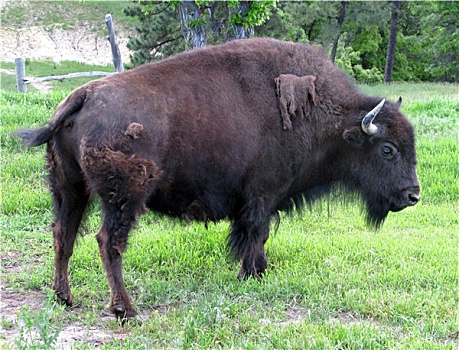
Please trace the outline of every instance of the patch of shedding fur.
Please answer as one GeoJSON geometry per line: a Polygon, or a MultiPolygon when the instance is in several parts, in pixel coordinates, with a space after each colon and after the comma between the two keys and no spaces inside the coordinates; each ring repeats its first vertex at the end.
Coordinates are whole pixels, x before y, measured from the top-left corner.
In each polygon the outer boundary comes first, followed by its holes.
{"type": "Polygon", "coordinates": [[[134,122],[130,124],[129,124],[125,132],[125,135],[128,136],[133,137],[131,138],[137,139],[139,138],[141,133],[144,129],[143,125],[135,122],[134,122]]]}
{"type": "Polygon", "coordinates": [[[276,91],[279,102],[283,124],[283,130],[292,130],[293,128],[291,118],[295,116],[298,113],[302,121],[305,116],[310,117],[309,104],[309,95],[314,105],[317,105],[317,101],[314,84],[316,77],[311,75],[299,77],[291,74],[281,74],[279,77],[275,78],[276,87],[276,91]]]}

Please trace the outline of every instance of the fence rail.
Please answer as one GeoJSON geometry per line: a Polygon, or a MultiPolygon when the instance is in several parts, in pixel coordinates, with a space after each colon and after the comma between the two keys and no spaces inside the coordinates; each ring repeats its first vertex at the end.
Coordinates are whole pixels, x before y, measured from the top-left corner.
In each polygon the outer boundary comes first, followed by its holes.
{"type": "MultiPolygon", "coordinates": [[[[107,72],[97,71],[70,73],[65,75],[55,76],[51,76],[35,78],[26,76],[25,65],[25,59],[21,57],[15,59],[16,75],[16,86],[18,91],[22,93],[27,93],[27,84],[39,83],[48,81],[61,80],[81,77],[104,76],[114,74],[115,72],[111,73],[107,72]]],[[[107,38],[110,42],[114,65],[116,72],[123,72],[123,66],[120,51],[116,42],[115,37],[114,27],[111,14],[107,14],[105,17],[105,21],[109,32],[107,38]]]]}

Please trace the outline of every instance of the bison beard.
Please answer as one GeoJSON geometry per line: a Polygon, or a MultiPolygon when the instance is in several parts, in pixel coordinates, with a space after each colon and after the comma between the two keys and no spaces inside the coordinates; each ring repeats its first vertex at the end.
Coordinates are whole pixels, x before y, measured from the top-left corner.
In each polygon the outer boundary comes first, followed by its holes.
{"type": "Polygon", "coordinates": [[[147,208],[189,220],[215,221],[227,218],[232,222],[227,244],[234,258],[242,261],[239,277],[259,277],[268,266],[264,245],[268,238],[272,218],[279,220],[279,211],[293,211],[328,194],[337,186],[349,193],[356,193],[366,205],[368,223],[379,227],[390,211],[399,211],[420,199],[413,128],[399,110],[399,104],[360,94],[352,83],[319,51],[309,46],[266,39],[249,39],[192,51],[91,82],[77,89],[58,106],[48,126],[35,130],[20,130],[15,133],[31,147],[46,143],[49,178],[56,220],[53,226],[55,258],[54,289],[59,300],[71,306],[73,300],[68,279],[68,264],[84,212],[92,195],[100,195],[104,215],[102,227],[96,237],[110,289],[110,310],[121,319],[136,315],[124,284],[122,273],[122,256],[127,246],[129,233],[138,218],[147,208]]]}

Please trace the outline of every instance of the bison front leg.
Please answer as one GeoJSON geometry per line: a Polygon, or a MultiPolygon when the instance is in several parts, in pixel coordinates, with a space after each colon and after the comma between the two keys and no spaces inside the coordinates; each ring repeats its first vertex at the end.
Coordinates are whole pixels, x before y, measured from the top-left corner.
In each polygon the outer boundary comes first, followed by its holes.
{"type": "Polygon", "coordinates": [[[264,250],[264,246],[269,236],[269,222],[270,218],[265,213],[270,212],[263,207],[263,202],[259,200],[246,205],[240,216],[232,224],[232,228],[228,242],[232,254],[237,260],[242,259],[241,267],[238,276],[240,278],[247,278],[249,277],[260,278],[264,272],[268,265],[264,250]]]}
{"type": "Polygon", "coordinates": [[[242,262],[241,267],[238,274],[238,278],[249,278],[247,277],[261,278],[268,265],[267,259],[265,253],[264,246],[269,236],[269,231],[266,231],[266,233],[260,237],[254,242],[247,247],[247,250],[242,258],[242,262]]]}

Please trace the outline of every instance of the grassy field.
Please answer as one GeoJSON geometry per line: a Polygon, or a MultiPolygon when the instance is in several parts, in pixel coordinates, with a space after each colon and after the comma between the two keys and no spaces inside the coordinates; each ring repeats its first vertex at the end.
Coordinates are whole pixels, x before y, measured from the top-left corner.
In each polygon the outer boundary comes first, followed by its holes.
{"type": "Polygon", "coordinates": [[[365,92],[395,99],[403,95],[402,109],[417,129],[418,173],[422,186],[422,200],[417,206],[389,216],[381,231],[366,228],[358,206],[340,204],[339,200],[326,201],[299,215],[283,217],[279,230],[267,243],[268,273],[261,281],[239,281],[236,276],[239,266],[227,257],[225,243],[229,222],[212,223],[207,231],[201,224],[190,224],[151,213],[144,215],[130,238],[130,245],[124,259],[125,280],[135,306],[143,316],[143,323],[121,326],[104,316],[104,308],[109,299],[109,291],[102,268],[94,235],[98,230],[101,220],[96,204],[89,213],[70,264],[70,280],[76,305],[69,310],[52,304],[50,291],[53,268],[52,236],[49,226],[52,221],[51,202],[45,185],[44,148],[22,150],[18,140],[7,136],[10,131],[25,126],[38,125],[49,118],[54,108],[68,93],[61,90],[46,94],[34,92],[24,95],[4,90],[0,98],[1,128],[1,246],[2,297],[27,301],[28,307],[21,308],[15,318],[2,312],[0,327],[0,348],[12,340],[18,348],[46,349],[55,346],[57,337],[78,326],[72,348],[133,349],[170,348],[205,349],[215,348],[232,349],[458,349],[458,282],[459,182],[459,87],[455,85],[420,84],[396,84],[389,86],[361,86],[365,92]]]}
{"type": "MultiPolygon", "coordinates": [[[[26,60],[26,76],[31,77],[41,77],[65,75],[70,73],[96,71],[114,72],[115,70],[112,64],[106,66],[90,65],[84,63],[69,61],[62,61],[58,63],[51,61],[32,61],[26,60]]],[[[90,77],[82,77],[78,78],[67,79],[60,81],[51,81],[34,85],[27,84],[27,92],[40,91],[36,88],[44,87],[48,90],[55,90],[70,91],[75,87],[80,86],[89,81],[95,79],[90,77]]],[[[0,86],[2,91],[7,92],[17,91],[16,87],[15,66],[14,62],[0,62],[0,67],[6,71],[0,73],[0,86]]]]}

